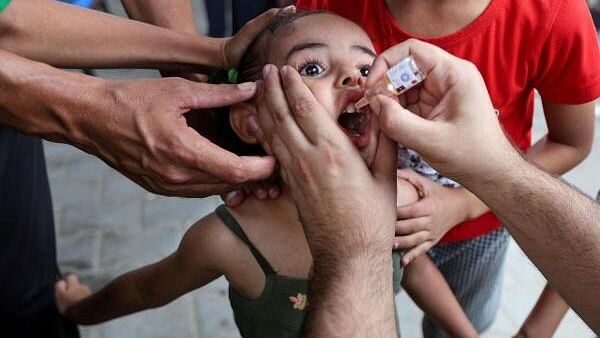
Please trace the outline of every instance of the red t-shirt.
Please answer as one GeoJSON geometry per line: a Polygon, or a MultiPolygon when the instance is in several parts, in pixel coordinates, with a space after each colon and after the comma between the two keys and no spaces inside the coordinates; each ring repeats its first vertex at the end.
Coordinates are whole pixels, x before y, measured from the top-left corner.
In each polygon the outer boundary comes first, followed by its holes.
{"type": "MultiPolygon", "coordinates": [[[[454,55],[473,62],[483,75],[495,108],[499,110],[502,125],[517,146],[524,151],[530,147],[533,113],[534,89],[538,90],[542,97],[552,102],[564,104],[580,104],[592,101],[600,96],[600,52],[598,40],[585,0],[492,0],[482,14],[465,28],[448,36],[420,39],[438,46],[454,55]]],[[[302,9],[322,9],[336,13],[360,24],[370,36],[378,53],[409,38],[418,38],[401,29],[383,0],[299,0],[296,5],[302,9]]],[[[480,217],[463,223],[450,230],[439,243],[470,239],[500,228],[502,223],[489,211],[480,217]]]]}

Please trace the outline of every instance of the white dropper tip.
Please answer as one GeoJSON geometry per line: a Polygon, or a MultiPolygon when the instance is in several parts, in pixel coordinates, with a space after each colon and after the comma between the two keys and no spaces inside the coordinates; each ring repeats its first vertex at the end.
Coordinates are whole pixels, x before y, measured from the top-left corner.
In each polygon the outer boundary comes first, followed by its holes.
{"type": "Polygon", "coordinates": [[[355,106],[356,110],[359,110],[368,105],[369,105],[369,101],[367,97],[363,97],[354,104],[354,108],[355,106]]]}

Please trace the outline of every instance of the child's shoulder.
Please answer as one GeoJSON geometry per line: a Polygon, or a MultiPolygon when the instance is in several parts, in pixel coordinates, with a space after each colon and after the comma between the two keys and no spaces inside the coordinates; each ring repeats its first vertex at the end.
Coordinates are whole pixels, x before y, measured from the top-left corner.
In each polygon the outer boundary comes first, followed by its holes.
{"type": "Polygon", "coordinates": [[[221,272],[225,272],[224,267],[228,266],[230,261],[241,248],[240,243],[236,236],[228,227],[218,213],[219,208],[199,220],[195,223],[185,232],[178,249],[179,254],[184,255],[192,259],[195,257],[202,260],[202,262],[209,262],[211,267],[221,272]]]}

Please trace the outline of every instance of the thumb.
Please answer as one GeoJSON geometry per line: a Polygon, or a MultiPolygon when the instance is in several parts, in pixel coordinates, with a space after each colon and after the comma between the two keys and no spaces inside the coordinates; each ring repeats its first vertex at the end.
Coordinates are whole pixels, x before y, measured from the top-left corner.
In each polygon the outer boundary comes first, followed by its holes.
{"type": "Polygon", "coordinates": [[[395,141],[412,149],[420,149],[424,142],[429,139],[431,135],[434,135],[435,131],[433,130],[434,126],[431,121],[426,120],[416,115],[404,108],[397,102],[390,98],[382,95],[378,95],[372,99],[371,107],[376,115],[378,115],[380,128],[382,132],[395,141]]]}

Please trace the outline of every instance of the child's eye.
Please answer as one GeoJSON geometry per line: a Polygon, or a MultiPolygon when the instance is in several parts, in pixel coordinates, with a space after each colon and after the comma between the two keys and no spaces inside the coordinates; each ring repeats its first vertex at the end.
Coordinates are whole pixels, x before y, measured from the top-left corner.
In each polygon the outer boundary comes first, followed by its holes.
{"type": "Polygon", "coordinates": [[[362,66],[360,69],[361,76],[366,77],[370,74],[369,73],[371,67],[369,66],[362,66]]]}
{"type": "Polygon", "coordinates": [[[309,62],[299,67],[298,71],[301,76],[315,77],[320,75],[325,71],[324,67],[320,64],[315,62],[309,62]]]}

